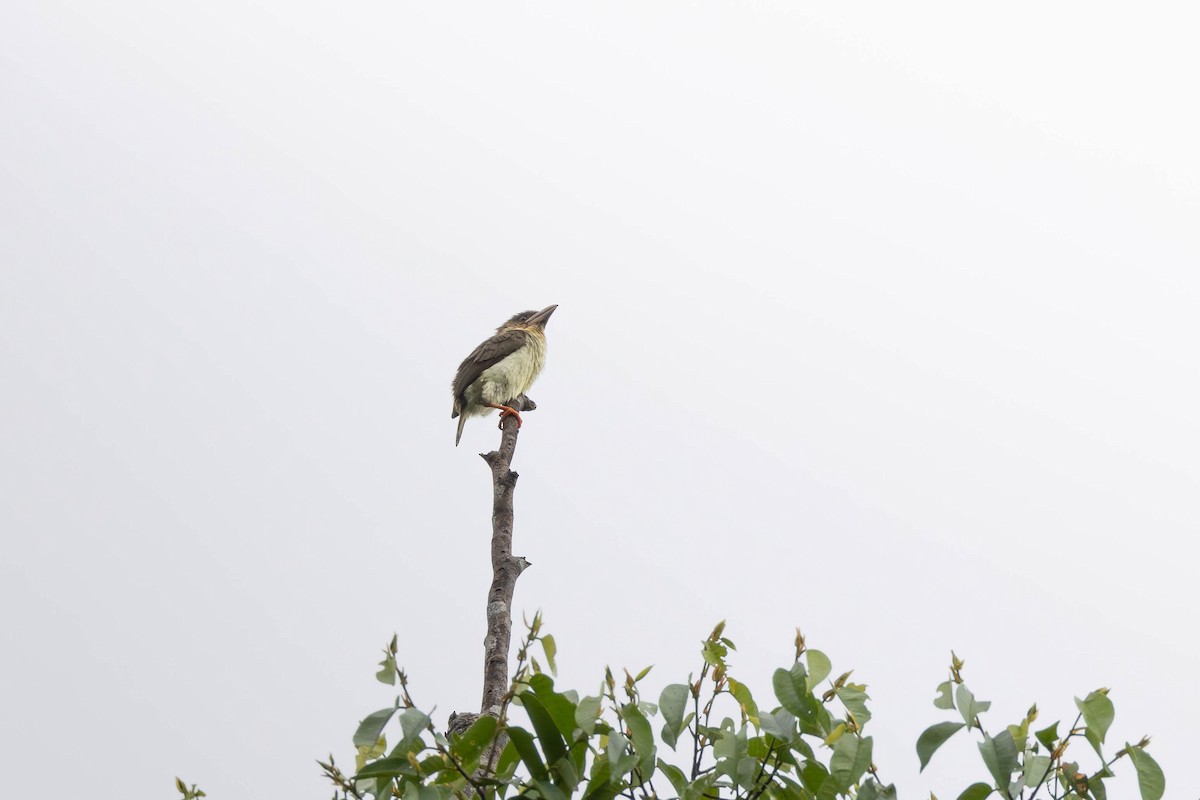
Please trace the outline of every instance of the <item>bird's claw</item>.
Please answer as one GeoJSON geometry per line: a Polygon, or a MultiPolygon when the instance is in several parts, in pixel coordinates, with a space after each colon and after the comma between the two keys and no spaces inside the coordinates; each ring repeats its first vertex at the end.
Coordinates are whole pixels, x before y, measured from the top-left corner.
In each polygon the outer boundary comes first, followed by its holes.
{"type": "Polygon", "coordinates": [[[499,429],[503,429],[503,424],[506,417],[515,417],[518,424],[518,430],[522,426],[523,422],[519,412],[512,408],[507,406],[502,406],[500,409],[500,417],[498,425],[499,429]]]}

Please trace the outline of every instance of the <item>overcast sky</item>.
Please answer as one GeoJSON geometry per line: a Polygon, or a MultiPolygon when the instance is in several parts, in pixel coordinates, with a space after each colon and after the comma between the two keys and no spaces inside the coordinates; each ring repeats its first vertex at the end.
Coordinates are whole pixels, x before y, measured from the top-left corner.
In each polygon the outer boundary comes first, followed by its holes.
{"type": "MultiPolygon", "coordinates": [[[[769,699],[771,670],[790,661],[794,626],[871,688],[876,765],[907,799],[950,796],[986,774],[973,744],[954,739],[918,777],[915,737],[945,715],[930,704],[954,647],[993,727],[1016,721],[1035,700],[1045,722],[1074,720],[1073,696],[1112,686],[1114,747],[1150,732],[1172,798],[1196,797],[1200,605],[1194,544],[1200,527],[1200,147],[1194,12],[1186,4],[738,3],[73,3],[9,0],[0,14],[0,536],[0,747],[5,797],[87,788],[93,797],[170,798],[177,773],[217,798],[328,797],[314,758],[350,758],[356,721],[395,697],[372,674],[394,630],[419,703],[444,715],[479,706],[490,509],[488,470],[476,455],[497,445],[494,418],[472,420],[456,450],[448,384],[459,361],[511,313],[555,303],[548,362],[519,442],[515,551],[534,563],[517,586],[517,611],[542,610],[559,643],[562,684],[594,692],[605,667],[654,665],[650,693],[698,668],[697,643],[721,617],[739,647],[734,672],[769,699]]],[[[1127,761],[1112,797],[1136,792],[1127,761]]]]}

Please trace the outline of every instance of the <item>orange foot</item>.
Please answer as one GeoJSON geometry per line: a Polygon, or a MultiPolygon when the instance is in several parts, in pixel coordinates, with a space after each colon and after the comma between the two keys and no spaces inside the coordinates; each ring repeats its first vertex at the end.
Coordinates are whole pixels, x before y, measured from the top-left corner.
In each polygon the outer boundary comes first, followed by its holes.
{"type": "Polygon", "coordinates": [[[492,404],[484,404],[491,408],[499,409],[501,413],[498,427],[502,429],[504,419],[509,416],[515,417],[518,423],[518,428],[520,428],[523,422],[519,412],[512,408],[507,406],[492,404]]]}

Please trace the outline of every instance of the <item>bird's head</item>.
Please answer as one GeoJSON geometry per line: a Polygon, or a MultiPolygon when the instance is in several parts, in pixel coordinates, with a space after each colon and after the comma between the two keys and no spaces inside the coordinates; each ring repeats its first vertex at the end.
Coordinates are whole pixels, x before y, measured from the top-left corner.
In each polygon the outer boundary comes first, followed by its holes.
{"type": "Polygon", "coordinates": [[[497,330],[502,331],[514,329],[536,330],[543,331],[550,317],[558,306],[552,305],[540,311],[524,311],[513,316],[497,330]]]}

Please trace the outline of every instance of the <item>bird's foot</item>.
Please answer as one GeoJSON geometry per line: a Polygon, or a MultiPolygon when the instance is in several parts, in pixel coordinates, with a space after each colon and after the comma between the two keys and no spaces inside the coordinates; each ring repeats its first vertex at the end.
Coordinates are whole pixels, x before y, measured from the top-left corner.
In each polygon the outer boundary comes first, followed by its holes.
{"type": "Polygon", "coordinates": [[[502,429],[505,418],[511,416],[516,418],[519,429],[523,422],[519,412],[512,407],[501,405],[487,404],[489,407],[499,409],[500,411],[499,427],[502,429]]]}

